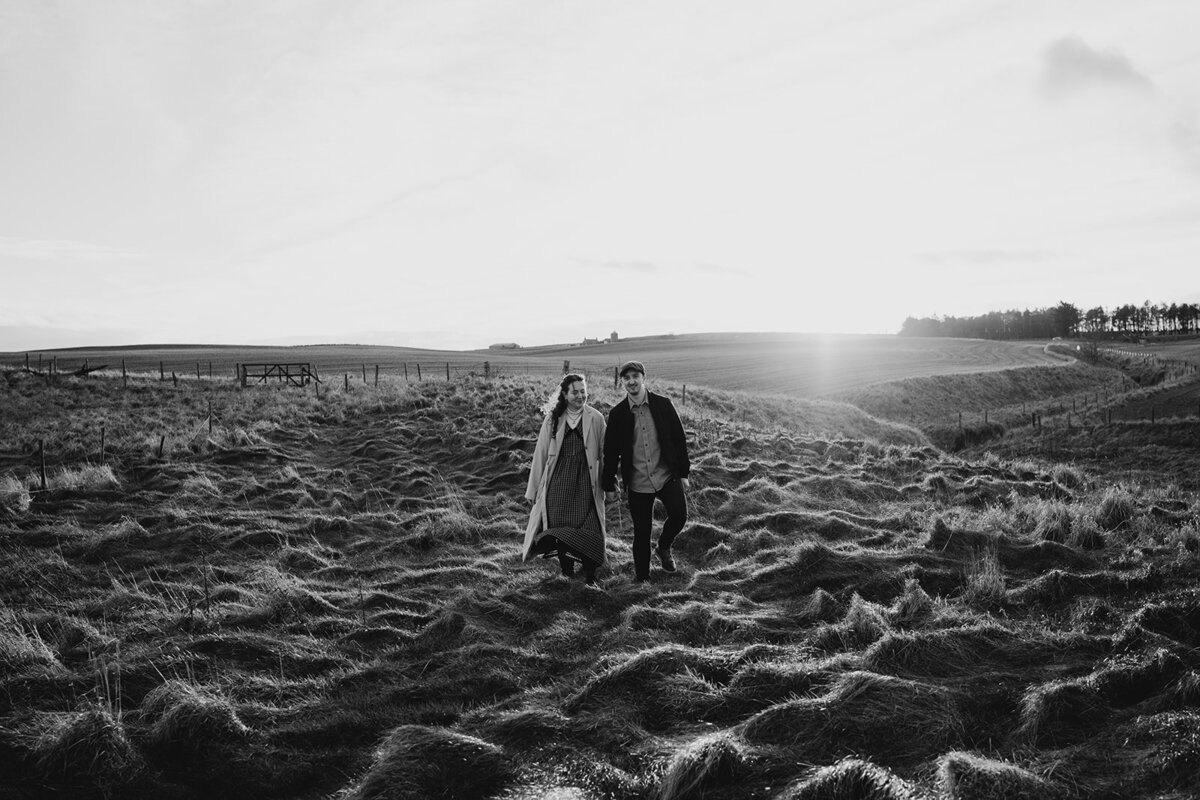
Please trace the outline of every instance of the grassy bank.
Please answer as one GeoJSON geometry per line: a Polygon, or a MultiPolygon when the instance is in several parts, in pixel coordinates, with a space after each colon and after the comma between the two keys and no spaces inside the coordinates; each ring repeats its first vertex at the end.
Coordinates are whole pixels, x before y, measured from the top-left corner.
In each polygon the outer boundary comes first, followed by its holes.
{"type": "MultiPolygon", "coordinates": [[[[315,396],[294,390],[149,385],[122,391],[119,380],[17,379],[0,384],[0,573],[0,790],[26,797],[533,798],[553,792],[578,798],[1068,797],[1185,797],[1199,789],[1200,599],[1194,587],[1200,506],[1194,493],[1011,453],[966,458],[936,449],[919,431],[848,406],[691,387],[669,386],[693,439],[691,519],[677,546],[680,572],[633,584],[627,511],[608,508],[609,560],[598,594],[541,563],[519,563],[525,473],[548,383],[518,378],[362,386],[315,396]],[[47,490],[40,490],[37,442],[47,452],[47,490]]],[[[605,411],[620,395],[596,385],[595,405],[605,411]]]]}

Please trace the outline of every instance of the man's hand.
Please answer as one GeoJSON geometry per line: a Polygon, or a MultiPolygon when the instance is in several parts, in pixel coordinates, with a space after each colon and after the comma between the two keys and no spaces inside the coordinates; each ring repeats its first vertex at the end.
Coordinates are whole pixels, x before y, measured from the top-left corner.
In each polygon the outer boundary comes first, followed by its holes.
{"type": "Polygon", "coordinates": [[[689,488],[689,478],[680,478],[681,488],[686,492],[689,488]]]}

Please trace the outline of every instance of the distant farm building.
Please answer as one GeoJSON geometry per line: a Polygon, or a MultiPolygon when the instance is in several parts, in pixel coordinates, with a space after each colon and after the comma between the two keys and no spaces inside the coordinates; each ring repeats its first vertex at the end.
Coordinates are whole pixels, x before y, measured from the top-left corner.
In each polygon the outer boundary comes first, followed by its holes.
{"type": "Polygon", "coordinates": [[[600,340],[597,338],[584,338],[582,345],[593,345],[600,344],[600,340]]]}
{"type": "Polygon", "coordinates": [[[617,343],[619,339],[617,331],[612,331],[607,341],[609,343],[617,343]]]}
{"type": "Polygon", "coordinates": [[[489,349],[492,350],[520,349],[521,345],[511,342],[506,342],[502,343],[497,343],[489,345],[489,349]]]}

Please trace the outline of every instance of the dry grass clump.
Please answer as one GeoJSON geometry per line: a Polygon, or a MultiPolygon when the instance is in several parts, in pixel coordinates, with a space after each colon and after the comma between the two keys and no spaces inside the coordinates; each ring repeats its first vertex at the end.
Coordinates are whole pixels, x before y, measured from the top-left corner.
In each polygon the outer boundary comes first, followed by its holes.
{"type": "Polygon", "coordinates": [[[23,513],[29,509],[32,501],[27,486],[11,475],[2,475],[0,479],[0,510],[23,513]]]}
{"type": "Polygon", "coordinates": [[[896,631],[888,633],[869,649],[864,658],[864,664],[874,670],[905,675],[932,677],[948,677],[973,673],[983,666],[999,667],[1011,659],[1024,657],[1021,638],[996,623],[929,631],[896,631]]]}
{"type": "Polygon", "coordinates": [[[1066,503],[1060,500],[1038,498],[1026,500],[1013,499],[1011,507],[999,510],[1000,514],[1012,520],[1014,526],[1018,532],[1030,534],[1038,540],[1065,544],[1071,536],[1074,517],[1071,507],[1066,503]]]}
{"type": "Polygon", "coordinates": [[[1105,547],[1106,541],[1106,535],[1102,527],[1094,517],[1085,513],[1078,513],[1074,518],[1071,533],[1066,544],[1071,547],[1083,550],[1096,550],[1105,547]]]}
{"type": "Polygon", "coordinates": [[[911,763],[941,752],[962,740],[964,733],[958,697],[954,691],[945,687],[861,671],[852,671],[841,674],[828,692],[820,696],[786,701],[759,712],[744,723],[742,730],[745,740],[752,743],[795,747],[805,759],[822,760],[865,752],[891,763],[911,763]]]}
{"type": "Polygon", "coordinates": [[[1084,680],[1058,680],[1037,686],[1027,692],[1022,702],[1019,725],[1014,733],[1017,739],[1039,747],[1060,747],[1075,744],[1090,737],[1108,720],[1111,710],[1092,681],[1084,680]]]}
{"type": "Polygon", "coordinates": [[[738,526],[748,518],[765,513],[778,511],[795,505],[796,498],[765,478],[757,477],[744,482],[714,513],[715,519],[722,525],[738,526]]]}
{"type": "Polygon", "coordinates": [[[845,545],[833,546],[820,541],[804,540],[772,553],[770,559],[760,552],[758,560],[765,563],[750,574],[745,591],[753,599],[760,602],[796,597],[809,592],[818,587],[839,587],[865,584],[864,577],[876,578],[886,583],[899,583],[899,579],[894,577],[893,561],[888,554],[845,545]]]}
{"type": "Polygon", "coordinates": [[[523,746],[536,746],[562,734],[567,728],[569,720],[558,709],[540,706],[498,710],[492,708],[476,709],[463,715],[460,724],[488,740],[498,742],[502,745],[523,746]]]}
{"type": "Polygon", "coordinates": [[[1150,705],[1162,710],[1185,705],[1195,690],[1194,681],[1195,673],[1185,672],[1186,666],[1180,657],[1165,649],[1159,649],[1147,658],[1126,657],[1113,660],[1091,675],[1091,680],[1104,700],[1115,707],[1129,707],[1154,698],[1150,705]]]}
{"type": "Polygon", "coordinates": [[[1052,479],[1058,484],[1069,489],[1079,489],[1084,488],[1087,484],[1087,479],[1085,474],[1078,468],[1072,465],[1058,464],[1053,467],[1051,473],[1052,479]]]}
{"type": "Polygon", "coordinates": [[[694,716],[716,706],[720,699],[718,684],[728,680],[734,666],[732,658],[703,649],[696,649],[676,644],[669,644],[640,652],[592,677],[564,703],[563,709],[569,716],[600,707],[611,707],[616,700],[623,700],[632,706],[631,711],[649,724],[669,724],[684,716],[694,716]]]}
{"type": "Polygon", "coordinates": [[[1163,713],[1140,715],[1114,732],[1115,750],[1111,759],[1123,783],[1113,795],[1129,797],[1145,792],[1148,787],[1156,789],[1154,797],[1175,798],[1195,798],[1200,789],[1200,713],[1191,708],[1163,713]]]}
{"type": "Polygon", "coordinates": [[[1194,557],[1200,550],[1200,529],[1195,523],[1186,523],[1170,530],[1168,539],[1181,555],[1194,557]]]}
{"type": "Polygon", "coordinates": [[[512,780],[514,773],[511,760],[499,746],[475,737],[442,728],[419,725],[403,725],[393,730],[377,749],[371,766],[361,781],[343,796],[343,800],[427,800],[432,797],[447,800],[481,800],[494,796],[512,780]]]}
{"type": "Polygon", "coordinates": [[[856,591],[851,598],[849,606],[843,618],[837,623],[824,626],[813,633],[812,641],[813,645],[824,650],[850,650],[865,647],[880,639],[891,630],[887,610],[878,604],[864,600],[856,591]]]}
{"type": "Polygon", "coordinates": [[[172,679],[161,684],[146,695],[140,707],[140,719],[150,726],[149,743],[160,751],[190,754],[204,752],[244,738],[249,734],[249,729],[240,719],[229,701],[210,692],[178,679],[172,679]]]}
{"type": "Polygon", "coordinates": [[[912,628],[919,627],[934,617],[936,612],[934,601],[922,587],[918,579],[914,578],[907,578],[905,583],[903,592],[894,599],[892,606],[888,609],[887,618],[893,626],[900,628],[912,628]]]}
{"type": "Polygon", "coordinates": [[[23,625],[14,612],[6,607],[0,609],[0,665],[6,673],[16,674],[32,667],[43,667],[61,669],[54,650],[46,643],[35,627],[23,625]]]}
{"type": "Polygon", "coordinates": [[[411,521],[411,531],[402,540],[404,545],[418,551],[426,551],[432,548],[460,544],[473,544],[483,541],[491,534],[500,533],[511,534],[512,530],[507,523],[490,523],[474,518],[463,506],[436,507],[423,512],[411,521]],[[501,531],[496,530],[496,525],[500,525],[501,531]]]}
{"type": "Polygon", "coordinates": [[[938,759],[937,774],[937,785],[939,796],[949,800],[1052,800],[1069,797],[1072,793],[1067,789],[1017,765],[984,757],[974,753],[955,751],[946,754],[938,759]]]}
{"type": "Polygon", "coordinates": [[[1000,608],[1005,601],[1007,588],[1004,572],[996,550],[989,547],[977,552],[968,564],[963,591],[963,599],[969,606],[982,610],[991,610],[1000,608]]]}
{"type": "Polygon", "coordinates": [[[1123,486],[1114,486],[1106,489],[1099,503],[1093,513],[1094,520],[1103,529],[1109,531],[1115,530],[1130,523],[1136,515],[1137,511],[1136,500],[1130,491],[1123,486]]]}
{"type": "Polygon", "coordinates": [[[728,683],[721,708],[734,713],[747,713],[756,712],[786,700],[808,696],[815,696],[827,691],[838,674],[816,662],[781,659],[750,662],[741,667],[728,683]]]}
{"type": "Polygon", "coordinates": [[[721,788],[735,784],[743,775],[751,758],[748,748],[731,732],[723,731],[694,741],[675,753],[670,760],[659,785],[657,800],[687,800],[718,795],[721,788]]]}
{"type": "Polygon", "coordinates": [[[138,521],[125,517],[115,523],[86,533],[68,547],[67,551],[71,554],[94,561],[109,559],[119,552],[147,544],[151,538],[150,534],[138,521]]]}
{"type": "Polygon", "coordinates": [[[246,611],[233,615],[232,620],[244,624],[259,622],[278,622],[296,618],[302,618],[315,614],[337,614],[342,612],[329,601],[306,586],[303,580],[293,575],[283,572],[271,565],[264,564],[256,568],[242,583],[242,587],[255,598],[255,603],[246,611]]]}
{"type": "Polygon", "coordinates": [[[853,757],[846,757],[834,764],[817,770],[812,776],[793,786],[777,797],[777,800],[926,800],[927,795],[886,769],[868,761],[853,757]]]}
{"type": "Polygon", "coordinates": [[[90,790],[104,796],[120,796],[121,789],[137,777],[141,769],[141,761],[121,722],[106,706],[94,705],[79,712],[69,714],[61,724],[43,735],[35,745],[36,765],[45,781],[62,789],[90,790]]]}
{"type": "Polygon", "coordinates": [[[95,465],[87,464],[76,467],[64,467],[49,477],[47,484],[49,489],[54,490],[82,492],[93,492],[120,487],[120,482],[109,465],[95,465]]]}
{"type": "Polygon", "coordinates": [[[110,635],[102,634],[89,620],[72,617],[63,617],[53,613],[45,619],[37,621],[37,628],[41,634],[52,641],[54,650],[64,662],[83,660],[106,651],[115,645],[116,639],[110,635]]]}

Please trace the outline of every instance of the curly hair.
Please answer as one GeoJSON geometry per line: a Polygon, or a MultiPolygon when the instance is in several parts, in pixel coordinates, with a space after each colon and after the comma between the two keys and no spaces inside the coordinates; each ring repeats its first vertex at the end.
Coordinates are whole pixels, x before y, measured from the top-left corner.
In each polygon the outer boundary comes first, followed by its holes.
{"type": "Polygon", "coordinates": [[[557,398],[553,407],[550,412],[551,424],[551,436],[556,435],[558,421],[568,405],[566,398],[566,394],[572,384],[576,382],[584,382],[586,385],[586,378],[582,374],[574,373],[569,373],[564,375],[557,392],[557,398]]]}

